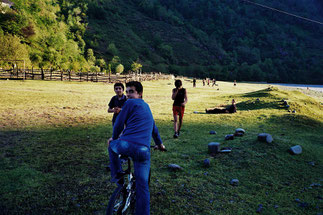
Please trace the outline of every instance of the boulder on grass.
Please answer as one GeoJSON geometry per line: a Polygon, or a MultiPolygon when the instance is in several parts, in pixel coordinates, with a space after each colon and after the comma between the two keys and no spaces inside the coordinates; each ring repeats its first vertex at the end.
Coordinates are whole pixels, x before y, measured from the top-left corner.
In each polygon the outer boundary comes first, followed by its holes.
{"type": "Polygon", "coordinates": [[[290,148],[290,150],[291,154],[296,155],[303,153],[302,152],[302,147],[300,145],[296,145],[290,148]]]}
{"type": "Polygon", "coordinates": [[[234,135],[233,134],[229,134],[225,136],[225,140],[233,140],[234,139],[234,135]]]}
{"type": "Polygon", "coordinates": [[[213,131],[213,130],[208,133],[210,134],[216,134],[216,131],[213,131]]]}
{"type": "Polygon", "coordinates": [[[234,186],[238,186],[239,184],[239,180],[237,179],[231,179],[230,182],[231,185],[234,186]]]}
{"type": "Polygon", "coordinates": [[[271,143],[273,140],[272,136],[270,134],[266,133],[261,133],[259,134],[258,135],[258,140],[264,142],[271,143]]]}
{"type": "Polygon", "coordinates": [[[215,154],[219,152],[220,150],[220,143],[216,142],[210,142],[208,145],[208,152],[211,154],[215,154]]]}
{"type": "Polygon", "coordinates": [[[241,128],[239,128],[235,130],[234,136],[243,136],[245,134],[245,130],[241,128]]]}
{"type": "Polygon", "coordinates": [[[168,168],[174,171],[181,170],[182,168],[182,167],[176,164],[170,164],[169,163],[168,168]]]}
{"type": "Polygon", "coordinates": [[[203,162],[203,166],[206,167],[210,167],[210,160],[209,159],[205,159],[203,162]]]}

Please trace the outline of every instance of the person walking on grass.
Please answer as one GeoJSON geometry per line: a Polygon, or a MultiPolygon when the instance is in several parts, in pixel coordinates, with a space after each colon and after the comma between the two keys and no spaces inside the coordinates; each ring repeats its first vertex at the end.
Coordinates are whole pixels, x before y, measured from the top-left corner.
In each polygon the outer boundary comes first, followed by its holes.
{"type": "Polygon", "coordinates": [[[150,147],[151,137],[153,137],[157,149],[165,152],[165,147],[163,144],[148,104],[142,99],[143,87],[141,83],[136,81],[131,81],[126,84],[126,94],[128,99],[125,103],[120,113],[115,122],[113,129],[113,136],[108,141],[108,147],[111,169],[111,181],[118,183],[119,179],[117,174],[122,171],[121,162],[118,155],[121,154],[131,157],[134,163],[134,172],[136,180],[136,196],[135,215],[150,215],[150,196],[148,183],[150,168],[150,147]]]}
{"type": "Polygon", "coordinates": [[[178,138],[180,134],[180,130],[182,126],[183,118],[185,107],[186,104],[188,100],[187,98],[187,94],[186,89],[182,87],[182,81],[180,80],[176,80],[175,83],[175,87],[177,87],[172,90],[172,100],[174,100],[173,107],[174,127],[174,138],[178,138]]]}
{"type": "Polygon", "coordinates": [[[109,106],[108,111],[110,113],[114,113],[113,116],[112,120],[112,124],[113,126],[115,122],[118,115],[122,109],[122,107],[126,101],[127,100],[125,95],[124,94],[124,85],[121,83],[115,83],[114,86],[114,90],[116,95],[112,97],[108,105],[109,106]]]}

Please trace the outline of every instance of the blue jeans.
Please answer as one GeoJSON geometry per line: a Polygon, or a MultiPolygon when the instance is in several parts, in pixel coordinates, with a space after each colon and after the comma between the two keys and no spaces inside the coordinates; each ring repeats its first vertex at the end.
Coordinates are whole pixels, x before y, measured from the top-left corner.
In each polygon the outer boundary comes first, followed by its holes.
{"type": "Polygon", "coordinates": [[[136,180],[136,215],[150,215],[150,196],[148,182],[149,178],[150,164],[150,149],[146,146],[139,145],[125,141],[121,140],[115,140],[110,143],[109,149],[108,147],[110,159],[111,177],[114,178],[118,172],[122,171],[122,168],[119,156],[119,154],[126,155],[132,158],[134,165],[134,173],[136,180]]]}

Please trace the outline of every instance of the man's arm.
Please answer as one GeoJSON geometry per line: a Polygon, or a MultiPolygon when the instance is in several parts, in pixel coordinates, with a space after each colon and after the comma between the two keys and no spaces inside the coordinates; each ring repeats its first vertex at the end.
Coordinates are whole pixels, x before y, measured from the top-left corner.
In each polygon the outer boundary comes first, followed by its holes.
{"type": "Polygon", "coordinates": [[[112,97],[108,105],[109,106],[108,111],[108,113],[113,113],[114,111],[113,107],[114,109],[113,104],[113,98],[115,97],[112,97]]]}
{"type": "Polygon", "coordinates": [[[155,123],[155,121],[153,121],[153,127],[152,136],[156,145],[158,145],[162,144],[162,141],[157,127],[155,123]]]}
{"type": "Polygon", "coordinates": [[[172,92],[172,100],[175,100],[176,96],[177,96],[178,90],[177,88],[174,88],[172,92]]]}
{"type": "Polygon", "coordinates": [[[161,137],[160,137],[158,129],[155,123],[155,120],[153,123],[153,129],[152,136],[156,145],[155,148],[156,149],[163,151],[166,151],[165,147],[162,142],[161,137]]]}
{"type": "Polygon", "coordinates": [[[185,88],[184,101],[182,104],[182,106],[185,106],[188,101],[187,94],[187,92],[185,88]]]}
{"type": "Polygon", "coordinates": [[[113,140],[119,139],[118,138],[122,131],[123,131],[125,122],[126,122],[131,111],[131,105],[130,105],[127,103],[125,103],[121,111],[116,119],[115,123],[113,127],[113,137],[112,135],[113,140]]]}

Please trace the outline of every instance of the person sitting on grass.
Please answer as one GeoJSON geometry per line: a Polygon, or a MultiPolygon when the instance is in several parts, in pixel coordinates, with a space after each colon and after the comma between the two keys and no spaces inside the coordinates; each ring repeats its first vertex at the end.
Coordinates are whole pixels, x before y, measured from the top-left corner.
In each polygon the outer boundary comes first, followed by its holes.
{"type": "Polygon", "coordinates": [[[108,141],[108,148],[110,160],[112,182],[119,182],[118,174],[122,171],[121,161],[118,155],[120,154],[128,156],[132,158],[134,165],[134,172],[136,180],[136,196],[135,215],[150,215],[150,196],[148,183],[150,168],[150,147],[151,137],[153,137],[157,149],[165,152],[165,147],[163,144],[148,104],[142,99],[143,88],[141,83],[137,81],[131,81],[126,84],[126,94],[128,99],[125,103],[113,127],[113,136],[108,141]]]}
{"type": "Polygon", "coordinates": [[[225,108],[220,108],[206,109],[206,113],[213,114],[229,113],[235,113],[237,109],[236,106],[235,100],[233,98],[232,100],[232,104],[229,106],[225,108]]]}

